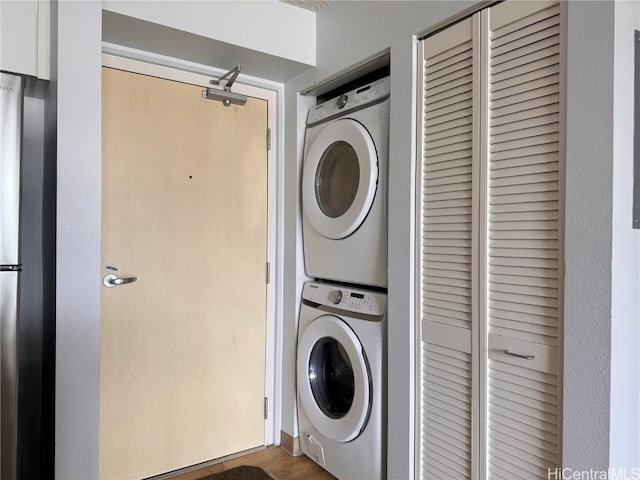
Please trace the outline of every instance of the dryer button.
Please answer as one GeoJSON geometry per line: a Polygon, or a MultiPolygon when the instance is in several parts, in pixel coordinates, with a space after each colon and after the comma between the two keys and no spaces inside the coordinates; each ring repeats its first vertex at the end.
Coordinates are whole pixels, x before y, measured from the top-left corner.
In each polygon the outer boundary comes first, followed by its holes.
{"type": "Polygon", "coordinates": [[[337,99],[336,104],[337,108],[340,109],[344,108],[348,101],[348,96],[346,95],[342,95],[337,99]]]}

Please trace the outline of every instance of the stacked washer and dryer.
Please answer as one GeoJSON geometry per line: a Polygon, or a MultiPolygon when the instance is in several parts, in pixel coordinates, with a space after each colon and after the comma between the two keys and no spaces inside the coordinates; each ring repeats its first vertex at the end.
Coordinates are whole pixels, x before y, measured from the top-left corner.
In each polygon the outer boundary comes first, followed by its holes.
{"type": "Polygon", "coordinates": [[[340,480],[379,480],[386,477],[386,298],[387,276],[387,193],[390,83],[387,77],[362,86],[318,105],[309,111],[306,127],[302,184],[304,256],[306,274],[316,279],[304,285],[298,330],[297,367],[298,415],[302,451],[340,480]]]}

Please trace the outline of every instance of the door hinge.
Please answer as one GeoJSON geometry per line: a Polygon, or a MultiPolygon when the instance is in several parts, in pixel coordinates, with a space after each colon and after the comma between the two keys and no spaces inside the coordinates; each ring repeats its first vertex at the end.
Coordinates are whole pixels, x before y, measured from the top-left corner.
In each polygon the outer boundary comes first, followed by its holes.
{"type": "Polygon", "coordinates": [[[267,146],[267,150],[270,150],[271,148],[271,129],[269,128],[267,128],[266,142],[267,146]]]}
{"type": "Polygon", "coordinates": [[[270,264],[268,261],[266,264],[266,283],[269,284],[270,282],[270,264]]]}
{"type": "Polygon", "coordinates": [[[264,419],[268,419],[268,398],[266,397],[264,397],[264,419]]]}

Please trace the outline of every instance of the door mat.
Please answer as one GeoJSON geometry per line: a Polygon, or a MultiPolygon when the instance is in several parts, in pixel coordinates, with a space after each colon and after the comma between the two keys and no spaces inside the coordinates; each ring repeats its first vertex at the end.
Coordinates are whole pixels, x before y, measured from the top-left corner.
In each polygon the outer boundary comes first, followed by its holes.
{"type": "Polygon", "coordinates": [[[198,480],[273,480],[273,478],[267,474],[264,470],[258,467],[250,466],[240,466],[208,476],[204,477],[198,480]]]}

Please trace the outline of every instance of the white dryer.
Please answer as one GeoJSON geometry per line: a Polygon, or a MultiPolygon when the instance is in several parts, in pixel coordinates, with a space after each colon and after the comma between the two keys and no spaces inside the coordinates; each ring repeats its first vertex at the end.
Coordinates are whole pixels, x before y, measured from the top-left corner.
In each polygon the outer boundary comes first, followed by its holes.
{"type": "Polygon", "coordinates": [[[301,448],[304,453],[340,480],[378,480],[386,478],[386,377],[385,372],[386,294],[330,284],[309,282],[305,284],[299,322],[297,360],[298,415],[301,448]]]}
{"type": "Polygon", "coordinates": [[[387,287],[387,195],[390,81],[386,77],[318,105],[309,111],[306,125],[302,186],[304,258],[306,271],[309,276],[321,279],[380,287],[387,287]]]}

